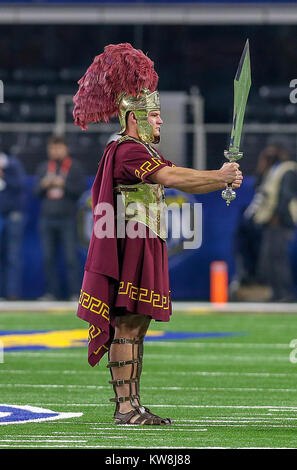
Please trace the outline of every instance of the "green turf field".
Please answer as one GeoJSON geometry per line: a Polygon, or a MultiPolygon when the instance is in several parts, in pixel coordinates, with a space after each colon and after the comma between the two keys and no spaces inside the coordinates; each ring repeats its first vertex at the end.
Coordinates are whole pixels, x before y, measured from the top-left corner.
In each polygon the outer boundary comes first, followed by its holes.
{"type": "MultiPolygon", "coordinates": [[[[0,448],[167,448],[200,448],[204,447],[237,448],[297,448],[297,364],[289,360],[294,354],[290,342],[297,337],[297,314],[219,314],[189,315],[176,312],[169,324],[153,322],[150,329],[177,332],[234,332],[238,336],[152,341],[145,342],[144,366],[141,383],[142,403],[160,415],[174,419],[175,425],[162,427],[117,426],[113,424],[112,416],[114,405],[108,402],[113,395],[109,380],[109,371],[106,367],[107,357],[103,358],[99,367],[91,368],[87,362],[87,350],[86,346],[73,348],[63,347],[44,350],[13,350],[4,352],[4,362],[0,364],[0,404],[41,407],[56,412],[83,413],[79,416],[48,422],[0,425],[0,448]]],[[[85,329],[87,334],[86,324],[75,317],[73,312],[57,311],[53,313],[0,313],[0,330],[52,330],[85,329]]]]}

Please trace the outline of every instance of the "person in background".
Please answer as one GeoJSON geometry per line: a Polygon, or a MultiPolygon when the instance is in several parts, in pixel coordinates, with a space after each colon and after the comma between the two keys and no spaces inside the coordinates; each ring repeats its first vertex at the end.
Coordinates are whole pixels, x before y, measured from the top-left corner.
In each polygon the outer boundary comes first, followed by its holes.
{"type": "Polygon", "coordinates": [[[23,238],[24,218],[24,207],[25,173],[22,163],[17,157],[1,152],[0,155],[0,216],[1,220],[0,239],[0,283],[1,295],[8,300],[17,300],[21,298],[22,255],[21,250],[23,238]]]}
{"type": "Polygon", "coordinates": [[[54,300],[59,297],[58,262],[59,255],[58,250],[62,248],[65,259],[68,288],[68,299],[77,300],[79,292],[80,282],[77,246],[77,201],[85,189],[83,171],[79,161],[72,159],[69,155],[69,150],[65,139],[60,136],[50,136],[48,143],[47,150],[49,158],[38,167],[37,172],[36,193],[42,200],[41,205],[40,234],[43,248],[46,285],[46,293],[39,300],[54,300]]]}
{"type": "Polygon", "coordinates": [[[297,222],[297,163],[291,160],[288,152],[282,145],[269,145],[264,148],[259,157],[257,173],[262,177],[256,189],[255,196],[245,212],[245,217],[250,220],[262,231],[257,270],[258,280],[271,287],[271,301],[287,302],[296,301],[289,251],[290,243],[293,238],[297,222]]]}

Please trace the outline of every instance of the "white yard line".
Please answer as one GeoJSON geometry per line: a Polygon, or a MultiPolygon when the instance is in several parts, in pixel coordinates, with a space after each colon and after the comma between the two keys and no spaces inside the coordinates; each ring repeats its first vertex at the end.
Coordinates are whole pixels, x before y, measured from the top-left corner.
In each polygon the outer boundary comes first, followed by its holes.
{"type": "MultiPolygon", "coordinates": [[[[297,412],[297,406],[267,405],[210,405],[174,404],[149,404],[148,407],[165,408],[196,408],[233,409],[262,409],[277,412],[297,412]]],[[[94,407],[111,407],[111,403],[34,403],[35,406],[55,406],[94,407]]]]}
{"type": "MultiPolygon", "coordinates": [[[[205,358],[209,361],[220,361],[224,358],[232,358],[233,361],[250,362],[251,360],[254,362],[263,362],[263,357],[261,357],[257,351],[253,351],[253,355],[236,355],[232,352],[221,352],[217,354],[210,354],[205,351],[195,354],[190,352],[187,354],[175,354],[173,359],[177,362],[184,362],[186,358],[189,358],[189,363],[201,365],[201,361],[205,358]]],[[[13,357],[30,358],[36,358],[40,357],[45,358],[66,359],[70,359],[69,354],[59,352],[47,351],[44,350],[42,353],[38,352],[28,352],[24,351],[14,352],[7,351],[8,355],[13,357]]],[[[287,351],[285,351],[283,355],[273,354],[272,352],[269,356],[265,357],[265,362],[271,362],[275,363],[276,361],[287,362],[290,360],[288,359],[291,348],[287,347],[287,351]]],[[[172,355],[168,354],[161,354],[146,353],[145,357],[147,361],[152,360],[172,361],[172,355]]],[[[78,358],[85,362],[85,358],[80,349],[80,355],[73,354],[74,348],[71,352],[71,359],[78,358]]],[[[217,345],[219,349],[219,343],[217,345]]]]}
{"type": "MultiPolygon", "coordinates": [[[[279,373],[245,372],[216,371],[175,371],[173,375],[187,376],[189,377],[194,375],[201,376],[233,376],[258,377],[293,377],[297,376],[297,373],[279,373]]],[[[66,370],[58,371],[60,374],[71,375],[76,375],[78,374],[83,375],[85,374],[94,376],[94,370],[84,371],[75,369],[73,370],[66,370]]],[[[29,370],[25,369],[6,369],[0,368],[0,373],[22,374],[27,375],[29,370]]],[[[57,371],[57,370],[46,369],[38,370],[38,374],[57,374],[57,371]]],[[[154,375],[167,375],[172,376],[172,371],[154,371],[154,375]]],[[[96,370],[96,375],[101,374],[108,375],[108,371],[102,370],[96,370]]],[[[149,372],[143,371],[141,376],[151,375],[149,372]]]]}
{"type": "MultiPolygon", "coordinates": [[[[190,342],[186,339],[177,341],[162,340],[162,341],[145,341],[145,347],[150,347],[155,345],[165,347],[175,347],[178,345],[184,347],[192,347],[196,348],[211,347],[219,347],[226,348],[224,347],[237,348],[243,348],[254,349],[258,348],[265,349],[290,349],[289,343],[256,343],[234,342],[209,342],[208,339],[210,338],[197,338],[196,342],[190,342]]],[[[216,339],[220,340],[221,336],[216,339]]],[[[233,337],[230,337],[230,341],[233,337]]]]}
{"type": "Polygon", "coordinates": [[[260,415],[254,416],[204,416],[198,419],[175,419],[176,422],[185,423],[198,423],[205,420],[219,420],[224,421],[233,420],[242,421],[240,420],[253,421],[259,420],[266,421],[274,421],[272,420],[281,421],[291,420],[296,421],[297,419],[297,415],[296,413],[296,417],[292,418],[293,417],[277,417],[264,415],[258,416],[260,415]]]}
{"type": "MultiPolygon", "coordinates": [[[[207,359],[209,361],[213,360],[216,361],[222,361],[222,358],[230,358],[234,361],[249,362],[259,362],[263,363],[264,358],[260,356],[258,352],[254,351],[254,355],[235,355],[231,352],[227,353],[211,354],[204,352],[203,354],[199,353],[195,354],[192,353],[179,355],[175,354],[173,356],[170,354],[156,354],[146,353],[145,356],[146,360],[152,359],[157,360],[161,363],[167,361],[172,361],[174,356],[174,362],[185,362],[186,357],[188,362],[193,364],[197,363],[201,365],[201,362],[203,358],[207,359]]],[[[283,355],[271,354],[265,358],[265,362],[269,362],[282,361],[289,362],[289,354],[290,350],[288,347],[288,352],[286,351],[283,355]]]]}
{"type": "MultiPolygon", "coordinates": [[[[181,429],[180,427],[176,428],[174,424],[169,427],[164,428],[164,426],[156,428],[152,430],[152,429],[148,427],[146,428],[142,428],[141,431],[148,432],[173,432],[175,431],[180,432],[207,431],[207,429],[196,428],[186,429],[181,429]]],[[[117,429],[121,429],[123,432],[128,431],[135,431],[139,434],[139,425],[135,425],[131,424],[132,425],[114,425],[117,429]]],[[[115,428],[113,427],[92,427],[93,430],[113,430],[114,432],[115,428]]],[[[184,427],[188,425],[185,425],[181,424],[177,426],[179,426],[184,427]]]]}
{"type": "MultiPolygon", "coordinates": [[[[86,440],[75,440],[77,441],[72,440],[46,439],[38,439],[37,443],[38,442],[46,442],[44,443],[50,442],[55,443],[53,442],[62,443],[71,443],[75,442],[80,443],[85,443],[88,441],[86,440]]],[[[34,439],[27,438],[26,440],[22,439],[0,439],[0,443],[7,442],[23,442],[25,443],[33,441],[36,442],[36,440],[34,439]]]]}
{"type": "MultiPolygon", "coordinates": [[[[241,392],[255,392],[253,391],[262,392],[292,392],[297,393],[297,388],[273,388],[251,387],[162,387],[164,386],[156,387],[152,386],[150,387],[142,386],[142,390],[153,390],[176,391],[215,391],[222,392],[220,391],[241,392]]],[[[0,384],[0,387],[5,388],[11,388],[54,389],[86,389],[100,390],[104,389],[109,390],[110,388],[109,386],[87,385],[80,385],[72,384],[74,385],[54,384],[23,384],[18,383],[14,384],[0,384]]]]}

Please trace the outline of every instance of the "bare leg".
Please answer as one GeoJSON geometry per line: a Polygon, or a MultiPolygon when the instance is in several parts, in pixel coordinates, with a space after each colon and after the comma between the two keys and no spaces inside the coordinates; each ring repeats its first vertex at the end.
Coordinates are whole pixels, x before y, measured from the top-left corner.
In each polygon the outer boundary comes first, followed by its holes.
{"type": "MultiPolygon", "coordinates": [[[[116,316],[116,323],[114,340],[118,340],[122,338],[131,339],[131,340],[136,339],[140,340],[144,338],[151,320],[148,316],[136,314],[130,314],[132,315],[116,316]]],[[[111,362],[128,361],[138,356],[138,352],[139,344],[122,344],[120,348],[118,344],[112,344],[110,348],[109,358],[111,362]]],[[[124,380],[130,378],[136,378],[138,364],[133,364],[122,367],[112,368],[113,380],[124,380]]],[[[136,383],[126,384],[116,387],[117,396],[129,396],[132,391],[133,396],[137,394],[136,383]]],[[[134,409],[129,400],[125,402],[119,403],[118,411],[122,413],[126,413],[134,409]]],[[[137,406],[139,406],[139,401],[135,399],[137,406]]]]}
{"type": "Polygon", "coordinates": [[[109,360],[108,367],[110,367],[112,378],[112,382],[115,393],[115,398],[110,401],[116,401],[115,422],[125,424],[171,424],[171,420],[161,418],[151,413],[149,409],[141,405],[139,395],[139,384],[142,366],[142,362],[143,340],[149,326],[151,318],[145,315],[131,314],[132,315],[117,316],[114,339],[109,351],[109,360]]]}

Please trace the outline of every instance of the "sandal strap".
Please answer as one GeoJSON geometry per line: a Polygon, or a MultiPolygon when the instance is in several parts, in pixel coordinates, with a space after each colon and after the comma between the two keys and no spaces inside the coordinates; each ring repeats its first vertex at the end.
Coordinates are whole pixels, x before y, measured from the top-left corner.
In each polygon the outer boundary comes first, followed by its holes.
{"type": "Polygon", "coordinates": [[[133,407],[134,405],[135,409],[137,408],[143,408],[144,411],[144,407],[137,407],[137,406],[134,400],[135,395],[131,395],[127,396],[123,396],[111,398],[108,400],[111,402],[122,403],[128,401],[130,401],[132,405],[133,407]]]}
{"type": "Polygon", "coordinates": [[[125,338],[117,338],[119,339],[114,339],[112,342],[112,344],[141,344],[143,340],[141,339],[133,338],[135,339],[125,338]]]}
{"type": "Polygon", "coordinates": [[[115,424],[127,424],[131,419],[133,417],[137,414],[138,414],[136,410],[132,410],[129,412],[124,414],[119,412],[117,412],[114,414],[114,418],[119,420],[121,421],[115,424]]]}
{"type": "Polygon", "coordinates": [[[122,397],[118,397],[110,398],[109,401],[111,402],[122,403],[130,400],[130,396],[126,396],[122,397]]]}
{"type": "MultiPolygon", "coordinates": [[[[153,414],[147,412],[145,407],[139,406],[125,414],[115,411],[114,418],[120,421],[114,424],[129,424],[130,421],[134,416],[139,415],[132,424],[138,425],[142,424],[143,425],[164,425],[173,424],[172,420],[168,418],[162,418],[153,414]]],[[[125,398],[129,399],[129,397],[120,397],[125,398]]]]}
{"type": "Polygon", "coordinates": [[[126,360],[114,362],[108,362],[107,366],[106,366],[107,368],[114,367],[123,367],[127,365],[139,363],[139,360],[137,359],[132,359],[134,360],[130,360],[124,361],[126,360]]]}
{"type": "Polygon", "coordinates": [[[122,379],[110,380],[109,383],[114,385],[119,386],[132,383],[136,383],[138,379],[137,378],[134,378],[130,379],[122,379]]]}

